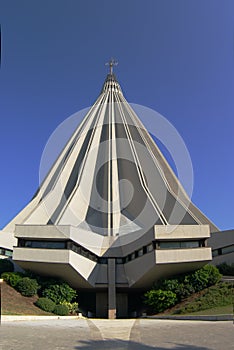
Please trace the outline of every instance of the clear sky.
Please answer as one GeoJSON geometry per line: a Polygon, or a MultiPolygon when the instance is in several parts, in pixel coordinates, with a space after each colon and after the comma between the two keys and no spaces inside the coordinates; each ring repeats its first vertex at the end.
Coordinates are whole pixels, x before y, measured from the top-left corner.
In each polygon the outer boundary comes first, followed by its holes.
{"type": "Polygon", "coordinates": [[[113,55],[120,63],[115,71],[128,101],[149,107],[159,112],[173,124],[183,138],[190,153],[194,169],[194,183],[193,202],[221,229],[234,229],[234,187],[233,183],[234,165],[233,159],[234,147],[234,0],[120,0],[116,1],[98,0],[39,0],[0,0],[0,21],[2,29],[2,63],[0,73],[0,154],[1,158],[0,179],[0,227],[2,227],[28,203],[38,186],[38,174],[41,155],[49,136],[62,121],[77,111],[91,105],[98,96],[108,69],[104,64],[113,55]]]}

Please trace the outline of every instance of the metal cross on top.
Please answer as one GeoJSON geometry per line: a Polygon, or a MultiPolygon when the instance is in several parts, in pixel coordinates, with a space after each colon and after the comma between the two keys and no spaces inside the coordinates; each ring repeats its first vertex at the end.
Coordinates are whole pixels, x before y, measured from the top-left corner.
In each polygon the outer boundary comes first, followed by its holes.
{"type": "Polygon", "coordinates": [[[105,64],[106,66],[109,65],[110,69],[110,74],[113,74],[113,66],[117,66],[118,64],[118,62],[113,58],[111,58],[110,61],[105,64]]]}

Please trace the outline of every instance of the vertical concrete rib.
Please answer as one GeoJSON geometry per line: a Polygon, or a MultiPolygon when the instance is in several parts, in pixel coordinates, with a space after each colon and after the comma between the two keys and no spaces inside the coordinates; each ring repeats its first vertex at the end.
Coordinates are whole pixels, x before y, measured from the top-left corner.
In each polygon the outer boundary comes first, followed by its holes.
{"type": "Polygon", "coordinates": [[[109,258],[108,261],[108,318],[111,319],[115,319],[116,317],[116,278],[115,263],[115,259],[113,258],[109,258]]]}
{"type": "Polygon", "coordinates": [[[112,89],[111,89],[109,94],[108,105],[109,112],[108,119],[109,138],[108,141],[108,236],[111,236],[112,234],[112,151],[111,147],[112,139],[112,129],[111,125],[112,111],[112,89]]]}
{"type": "Polygon", "coordinates": [[[118,165],[117,153],[116,136],[116,112],[115,108],[116,100],[116,93],[114,90],[113,94],[112,115],[112,210],[113,226],[112,230],[113,232],[113,236],[116,236],[119,232],[120,221],[121,211],[120,201],[119,188],[118,165]]]}

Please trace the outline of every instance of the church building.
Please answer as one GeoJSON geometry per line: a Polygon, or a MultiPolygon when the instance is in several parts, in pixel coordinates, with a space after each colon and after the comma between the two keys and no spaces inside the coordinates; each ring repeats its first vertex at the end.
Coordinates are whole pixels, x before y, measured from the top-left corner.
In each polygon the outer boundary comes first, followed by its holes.
{"type": "Polygon", "coordinates": [[[90,305],[85,306],[90,315],[106,318],[129,317],[135,311],[132,300],[143,291],[147,290],[159,278],[195,270],[212,261],[212,250],[224,249],[225,244],[221,238],[219,247],[217,239],[210,238],[213,233],[217,236],[228,237],[229,255],[233,257],[233,230],[223,236],[216,226],[193,204],[157,145],[125,98],[113,70],[115,62],[111,60],[108,65],[110,69],[98,98],[74,132],[55,161],[34,197],[26,206],[0,233],[0,254],[5,255],[13,253],[13,261],[22,268],[44,275],[61,277],[77,290],[81,298],[90,300],[90,305]]]}

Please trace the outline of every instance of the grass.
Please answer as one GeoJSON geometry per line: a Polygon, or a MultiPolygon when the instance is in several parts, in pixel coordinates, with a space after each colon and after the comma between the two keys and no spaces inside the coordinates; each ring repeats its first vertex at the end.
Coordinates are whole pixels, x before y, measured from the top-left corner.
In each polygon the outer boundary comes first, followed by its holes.
{"type": "Polygon", "coordinates": [[[219,282],[218,284],[205,289],[197,293],[192,294],[191,296],[177,304],[171,308],[166,310],[158,315],[162,316],[171,315],[214,315],[229,314],[233,314],[234,288],[231,283],[223,282],[219,282]]]}
{"type": "Polygon", "coordinates": [[[228,315],[233,314],[233,306],[231,303],[230,305],[222,306],[204,310],[191,313],[185,315],[228,315]]]}
{"type": "Polygon", "coordinates": [[[4,315],[39,315],[44,316],[55,315],[42,310],[35,306],[34,303],[37,299],[38,298],[37,296],[29,297],[25,297],[23,296],[13,288],[8,285],[8,284],[4,282],[2,283],[1,284],[1,314],[4,315]]]}

